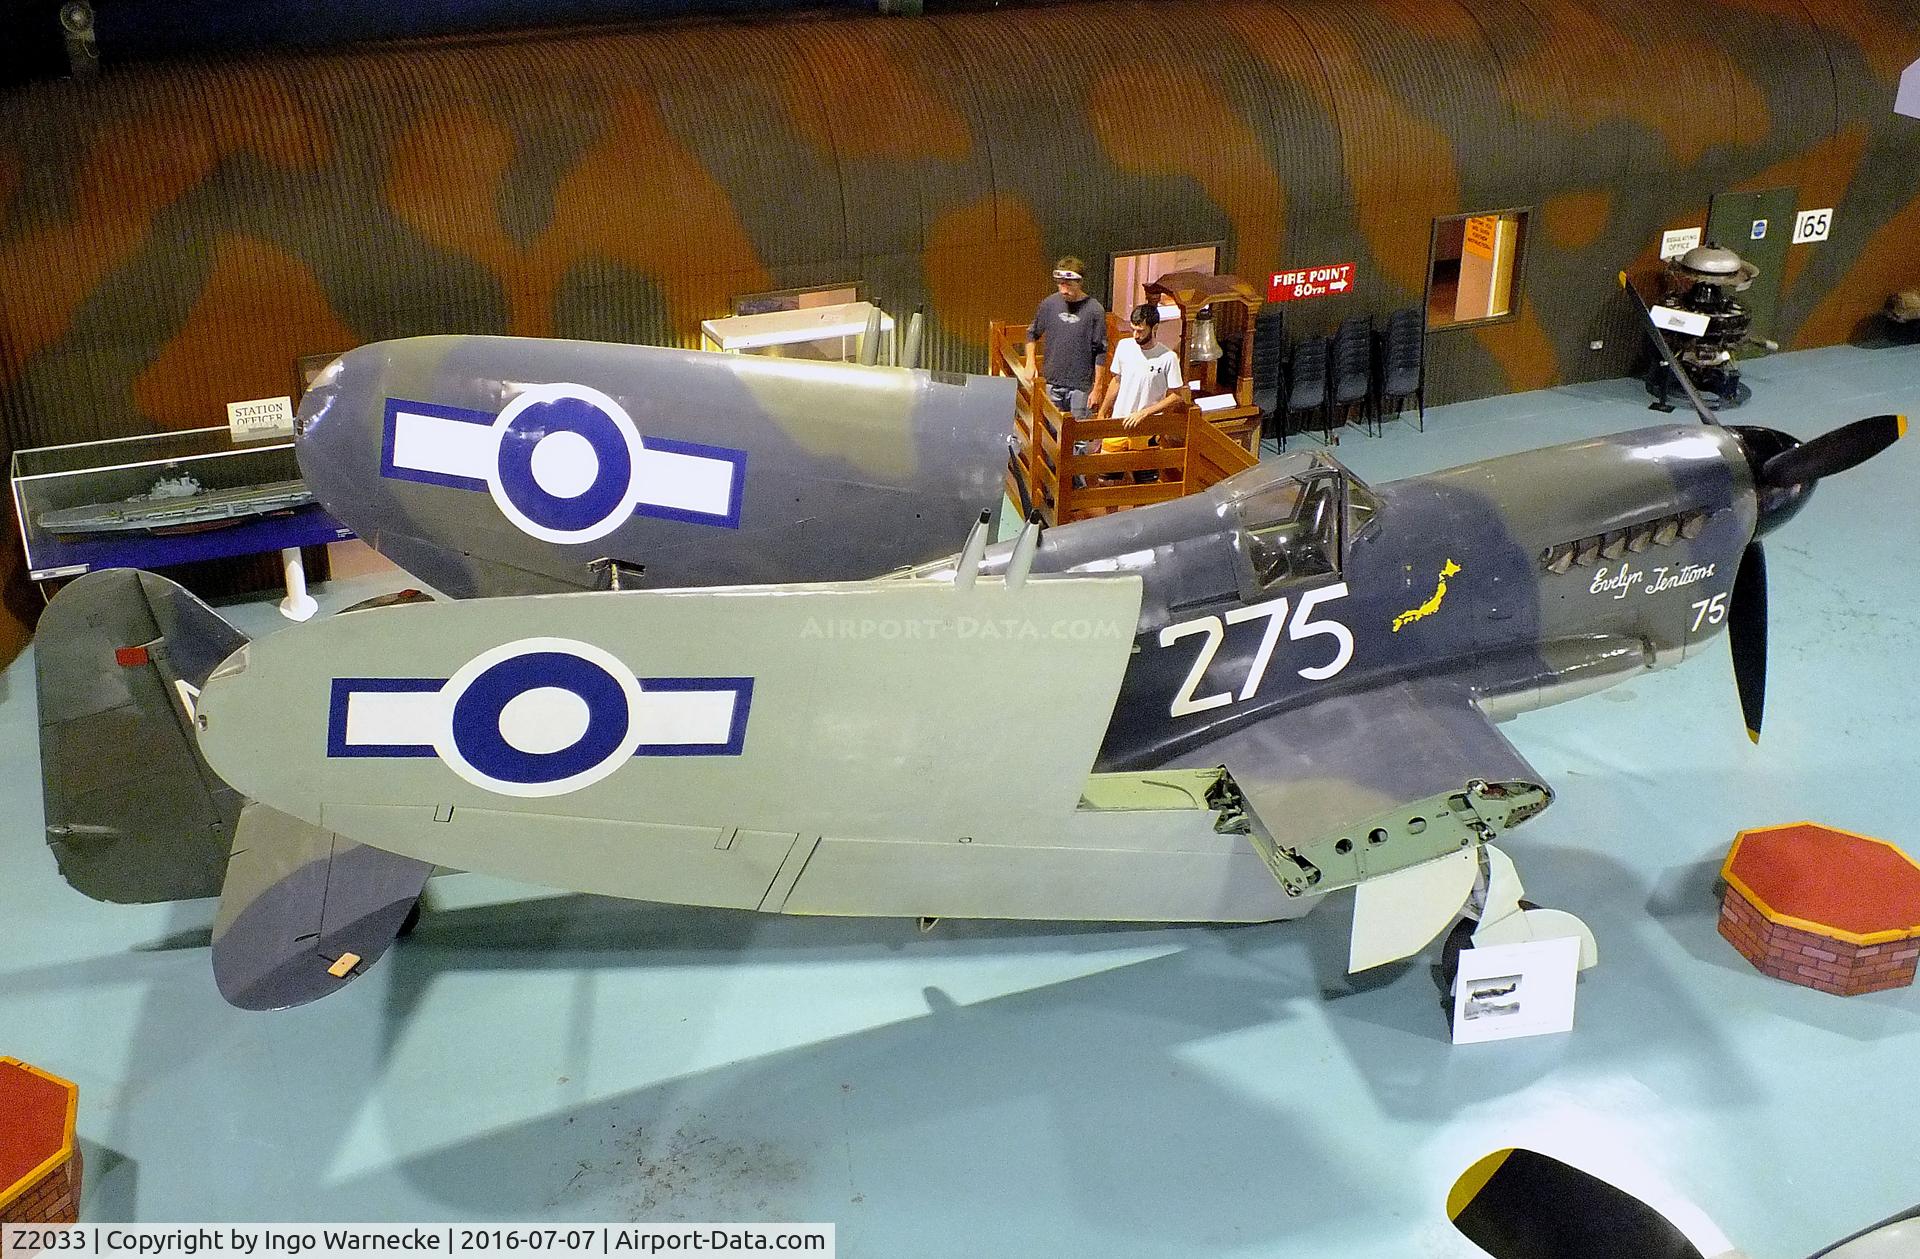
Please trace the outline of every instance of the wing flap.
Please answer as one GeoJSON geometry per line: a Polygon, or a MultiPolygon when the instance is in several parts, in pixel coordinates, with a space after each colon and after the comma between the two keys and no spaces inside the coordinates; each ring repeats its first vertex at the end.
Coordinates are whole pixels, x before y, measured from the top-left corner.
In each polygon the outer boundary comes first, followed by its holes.
{"type": "Polygon", "coordinates": [[[1478,873],[1478,845],[1539,812],[1552,798],[1539,776],[1477,707],[1467,687],[1442,679],[1420,679],[1324,699],[1227,734],[1181,756],[1175,766],[1224,765],[1241,824],[1289,895],[1300,896],[1360,884],[1364,903],[1356,912],[1355,969],[1404,957],[1424,946],[1458,912],[1478,873]]]}

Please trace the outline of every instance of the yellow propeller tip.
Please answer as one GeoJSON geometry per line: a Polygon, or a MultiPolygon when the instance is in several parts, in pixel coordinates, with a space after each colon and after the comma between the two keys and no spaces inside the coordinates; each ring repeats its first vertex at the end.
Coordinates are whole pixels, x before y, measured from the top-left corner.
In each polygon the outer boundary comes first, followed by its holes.
{"type": "Polygon", "coordinates": [[[1623,269],[1617,273],[1619,285],[1624,288],[1627,284],[1628,280],[1627,274],[1623,269]]]}
{"type": "Polygon", "coordinates": [[[1904,415],[1896,415],[1896,425],[1897,437],[1904,437],[1908,429],[1908,417],[1904,415]]]}
{"type": "Polygon", "coordinates": [[[1757,745],[1760,740],[1760,731],[1749,728],[1746,732],[1751,742],[1757,745]]]}
{"type": "Polygon", "coordinates": [[[1511,1147],[1490,1153],[1479,1160],[1458,1179],[1449,1193],[1446,1208],[1449,1220],[1456,1220],[1487,1185],[1514,1151],[1511,1147]]]}

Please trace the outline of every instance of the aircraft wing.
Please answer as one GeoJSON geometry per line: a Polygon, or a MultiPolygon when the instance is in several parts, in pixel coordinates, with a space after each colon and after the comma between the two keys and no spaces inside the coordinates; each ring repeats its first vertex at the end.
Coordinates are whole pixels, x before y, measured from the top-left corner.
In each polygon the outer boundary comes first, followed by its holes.
{"type": "Polygon", "coordinates": [[[1359,884],[1352,969],[1404,958],[1424,946],[1457,916],[1478,874],[1478,844],[1546,807],[1552,792],[1478,707],[1466,685],[1445,679],[1418,679],[1328,698],[1233,731],[1183,754],[1174,767],[1225,766],[1241,796],[1249,837],[1288,892],[1299,895],[1359,884]]]}
{"type": "Polygon", "coordinates": [[[302,402],[296,450],[305,481],[333,513],[414,576],[453,598],[598,589],[591,561],[604,557],[645,568],[636,584],[658,587],[855,579],[938,558],[1000,497],[1014,406],[1013,381],[989,377],[617,344],[484,336],[435,336],[380,342],[351,351],[326,368],[302,402]]]}

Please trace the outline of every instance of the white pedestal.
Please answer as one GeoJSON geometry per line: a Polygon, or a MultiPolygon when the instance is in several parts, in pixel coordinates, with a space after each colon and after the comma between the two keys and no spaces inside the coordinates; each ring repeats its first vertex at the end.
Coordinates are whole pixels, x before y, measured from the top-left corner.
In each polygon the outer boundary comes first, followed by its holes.
{"type": "Polygon", "coordinates": [[[299,548],[285,548],[280,551],[287,594],[277,606],[282,615],[297,622],[302,622],[312,617],[318,611],[318,603],[307,592],[302,555],[299,548]]]}

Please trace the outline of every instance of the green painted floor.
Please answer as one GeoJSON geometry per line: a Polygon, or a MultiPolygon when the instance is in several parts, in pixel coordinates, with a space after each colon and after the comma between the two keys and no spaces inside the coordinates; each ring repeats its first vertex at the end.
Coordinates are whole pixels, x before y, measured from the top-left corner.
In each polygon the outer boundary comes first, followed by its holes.
{"type": "MultiPolygon", "coordinates": [[[[1756,749],[1743,735],[1724,645],[1682,668],[1518,720],[1506,732],[1560,793],[1556,806],[1509,841],[1533,900],[1581,913],[1598,933],[1603,963],[1583,980],[1572,1035],[1453,1050],[1426,960],[1350,985],[1342,901],[1295,925],[1158,930],[798,920],[555,895],[472,875],[436,880],[419,933],[339,997],[281,1015],[244,1014],[221,1003],[207,968],[212,902],[135,909],[90,903],[64,887],[42,843],[31,656],[0,674],[0,1049],[79,1081],[89,1217],[98,1220],[833,1220],[842,1256],[1471,1256],[1441,1210],[1452,1178],[1486,1151],[1516,1142],[1674,1187],[1702,1204],[1755,1259],[1800,1256],[1920,1198],[1913,1137],[1920,1128],[1920,990],[1838,999],[1761,977],[1715,935],[1715,870],[1737,828],[1810,817],[1920,847],[1920,702],[1911,679],[1920,648],[1919,440],[1822,486],[1803,515],[1769,540],[1773,620],[1767,739],[1756,749]]],[[[1635,383],[1579,386],[1433,410],[1424,435],[1399,425],[1372,441],[1352,429],[1337,453],[1369,481],[1657,421],[1635,383]]],[[[1756,399],[1736,417],[1808,435],[1876,410],[1920,411],[1920,349],[1835,349],[1776,356],[1750,365],[1756,399]]],[[[372,592],[363,578],[318,591],[330,609],[372,592]]],[[[276,620],[259,604],[235,611],[251,632],[276,620]]]]}

